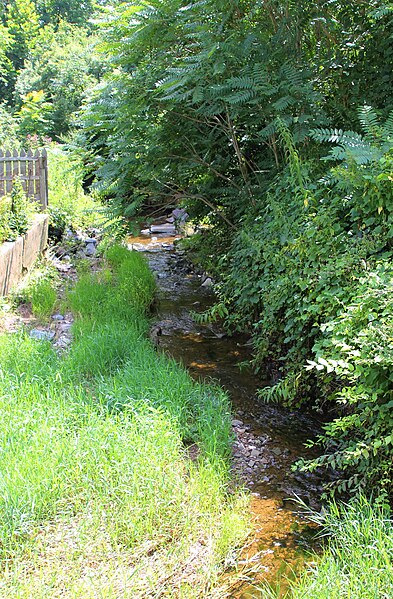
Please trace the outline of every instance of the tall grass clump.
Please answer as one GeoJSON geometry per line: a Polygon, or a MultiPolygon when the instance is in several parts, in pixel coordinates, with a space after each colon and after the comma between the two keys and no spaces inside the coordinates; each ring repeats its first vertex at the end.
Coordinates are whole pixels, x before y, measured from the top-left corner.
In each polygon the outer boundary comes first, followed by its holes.
{"type": "Polygon", "coordinates": [[[142,401],[155,408],[164,408],[179,424],[184,442],[198,442],[202,450],[214,461],[228,456],[231,436],[229,401],[221,389],[208,385],[194,383],[184,368],[163,354],[158,354],[146,337],[148,326],[147,314],[155,287],[154,278],[143,256],[120,246],[113,246],[106,253],[107,266],[100,273],[83,275],[69,295],[70,306],[78,318],[74,328],[76,340],[64,364],[64,370],[80,379],[87,378],[102,402],[111,410],[118,411],[142,401]],[[114,376],[102,376],[106,372],[114,376]]]}
{"type": "Polygon", "coordinates": [[[230,441],[228,400],[221,390],[192,382],[184,368],[154,350],[146,337],[148,312],[154,290],[154,280],[143,257],[119,247],[110,250],[100,273],[82,275],[66,299],[76,315],[73,344],[67,356],[58,356],[48,342],[35,341],[23,333],[0,338],[0,558],[7,567],[0,578],[0,595],[19,598],[52,596],[67,589],[65,597],[95,597],[98,592],[111,599],[119,596],[119,583],[130,596],[148,596],[159,587],[168,594],[176,587],[179,597],[201,597],[213,583],[227,554],[245,534],[244,501],[225,492],[228,479],[227,459],[230,441]],[[195,462],[187,457],[185,442],[197,443],[201,449],[195,462]],[[83,574],[94,563],[94,576],[83,574]]]}
{"type": "Polygon", "coordinates": [[[386,509],[371,504],[363,497],[348,505],[337,505],[333,503],[325,515],[316,519],[323,525],[325,533],[329,536],[328,547],[322,558],[313,565],[310,570],[292,590],[291,597],[295,599],[388,599],[393,596],[393,523],[386,509]]]}
{"type": "Polygon", "coordinates": [[[49,317],[53,312],[57,303],[57,288],[60,282],[60,278],[58,272],[50,262],[41,259],[29,273],[24,278],[16,289],[12,292],[11,297],[14,303],[18,304],[25,302],[30,303],[34,316],[43,321],[49,317]]]}

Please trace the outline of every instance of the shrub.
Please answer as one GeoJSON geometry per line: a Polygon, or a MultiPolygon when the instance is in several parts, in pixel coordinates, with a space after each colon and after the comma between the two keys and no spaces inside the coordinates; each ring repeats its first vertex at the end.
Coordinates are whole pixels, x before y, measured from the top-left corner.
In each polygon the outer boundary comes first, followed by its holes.
{"type": "Polygon", "coordinates": [[[393,445],[391,431],[392,390],[390,344],[393,322],[393,309],[390,299],[392,284],[393,208],[392,116],[381,125],[371,109],[363,108],[359,115],[365,135],[333,130],[314,131],[314,136],[324,142],[330,140],[338,145],[327,158],[340,161],[315,183],[320,165],[302,163],[285,130],[282,135],[288,149],[289,167],[264,198],[265,206],[246,218],[229,251],[220,261],[225,273],[218,287],[220,307],[215,309],[216,314],[225,315],[228,325],[241,330],[248,328],[253,334],[256,367],[261,367],[271,360],[279,372],[279,383],[261,390],[260,396],[266,400],[298,405],[307,401],[330,412],[329,421],[318,440],[323,452],[318,459],[298,465],[310,471],[321,465],[341,471],[341,477],[327,488],[332,491],[352,492],[358,489],[373,489],[384,501],[391,492],[393,445]]]}
{"type": "Polygon", "coordinates": [[[35,202],[27,198],[19,181],[15,181],[13,188],[10,194],[0,198],[0,243],[7,241],[14,241],[19,235],[23,235],[27,230],[34,214],[37,212],[37,206],[35,202]]]}
{"type": "Polygon", "coordinates": [[[48,211],[50,218],[50,235],[56,240],[60,239],[67,228],[78,229],[84,229],[96,226],[100,223],[101,219],[98,209],[99,207],[92,197],[85,193],[83,187],[84,168],[82,160],[76,153],[66,151],[63,147],[53,143],[48,150],[49,202],[48,211]]]}

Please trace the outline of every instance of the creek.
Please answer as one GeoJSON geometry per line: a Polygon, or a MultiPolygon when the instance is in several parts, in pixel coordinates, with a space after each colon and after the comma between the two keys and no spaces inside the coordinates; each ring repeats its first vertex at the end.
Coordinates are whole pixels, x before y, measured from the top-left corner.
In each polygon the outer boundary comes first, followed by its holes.
{"type": "MultiPolygon", "coordinates": [[[[314,455],[305,446],[306,441],[315,436],[319,426],[310,416],[301,412],[262,402],[257,396],[257,389],[269,382],[256,377],[250,370],[243,371],[239,366],[251,357],[248,337],[242,335],[226,336],[223,330],[215,324],[198,325],[192,318],[192,312],[202,312],[214,303],[214,293],[209,285],[203,287],[201,275],[194,272],[183,252],[175,249],[173,236],[157,235],[143,235],[129,239],[129,247],[146,253],[151,269],[155,272],[159,289],[159,296],[154,328],[161,335],[156,339],[160,349],[185,365],[193,378],[217,381],[229,393],[233,408],[232,424],[235,437],[233,448],[233,478],[250,490],[251,499],[252,530],[237,564],[239,573],[227,596],[239,599],[261,599],[265,596],[258,586],[266,582],[276,588],[280,587],[279,595],[285,591],[289,580],[298,574],[310,557],[310,553],[318,548],[313,527],[302,514],[295,498],[299,498],[315,510],[320,508],[319,500],[323,481],[320,474],[301,473],[291,468],[298,458],[314,455]]],[[[232,573],[228,573],[228,579],[232,579],[232,573]]]]}

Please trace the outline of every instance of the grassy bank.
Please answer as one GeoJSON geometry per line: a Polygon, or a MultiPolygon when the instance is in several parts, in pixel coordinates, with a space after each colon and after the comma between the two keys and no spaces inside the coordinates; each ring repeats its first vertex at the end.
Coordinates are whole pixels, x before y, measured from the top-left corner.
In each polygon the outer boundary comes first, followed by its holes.
{"type": "Polygon", "coordinates": [[[228,553],[245,534],[242,500],[226,495],[230,422],[227,397],[218,389],[193,382],[182,367],[156,352],[146,338],[148,309],[154,290],[154,280],[142,256],[114,247],[108,253],[106,265],[98,274],[84,273],[67,297],[76,318],[73,345],[67,355],[59,358],[48,343],[34,341],[22,333],[0,337],[1,376],[0,443],[0,554],[4,569],[0,584],[1,597],[131,597],[203,597],[216,577],[228,553]],[[197,461],[188,460],[185,445],[195,443],[200,448],[197,461]]]}
{"type": "MultiPolygon", "coordinates": [[[[322,525],[324,534],[328,537],[327,546],[321,558],[316,558],[307,571],[293,586],[285,597],[289,599],[390,599],[393,595],[393,524],[390,514],[384,509],[369,503],[365,498],[360,498],[348,505],[342,504],[332,504],[326,513],[315,516],[316,521],[322,525]]],[[[273,599],[278,596],[266,588],[264,593],[266,598],[273,599]]]]}

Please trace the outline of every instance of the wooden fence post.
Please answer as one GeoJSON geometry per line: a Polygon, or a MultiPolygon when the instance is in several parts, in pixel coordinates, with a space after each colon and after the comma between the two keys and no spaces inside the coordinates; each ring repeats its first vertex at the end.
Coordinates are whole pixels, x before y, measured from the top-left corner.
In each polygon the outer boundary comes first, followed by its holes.
{"type": "Polygon", "coordinates": [[[40,176],[39,180],[40,190],[39,189],[40,196],[40,200],[42,208],[42,211],[46,210],[48,203],[48,188],[47,165],[47,153],[45,149],[43,149],[40,157],[38,161],[40,168],[40,176]]]}

